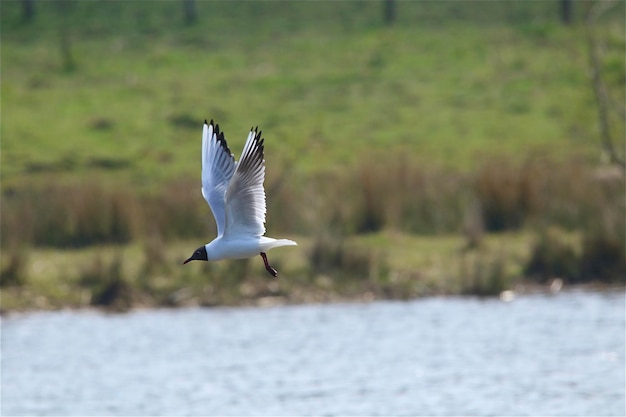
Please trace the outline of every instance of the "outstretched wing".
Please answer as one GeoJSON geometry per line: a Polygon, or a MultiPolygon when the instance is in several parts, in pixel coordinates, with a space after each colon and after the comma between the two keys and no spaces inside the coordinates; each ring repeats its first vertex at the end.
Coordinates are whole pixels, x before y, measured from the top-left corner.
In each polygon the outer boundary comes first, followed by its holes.
{"type": "Polygon", "coordinates": [[[266,207],[265,193],[263,185],[265,172],[264,149],[263,140],[261,136],[262,132],[255,128],[250,131],[240,159],[226,191],[225,198],[226,223],[224,232],[225,236],[247,235],[260,236],[265,233],[265,223],[266,207]]]}
{"type": "Polygon", "coordinates": [[[205,119],[202,137],[202,194],[209,205],[215,218],[217,228],[218,236],[224,235],[225,227],[225,196],[228,185],[236,169],[236,162],[227,145],[223,132],[220,132],[219,125],[214,124],[213,120],[208,124],[205,119]]]}

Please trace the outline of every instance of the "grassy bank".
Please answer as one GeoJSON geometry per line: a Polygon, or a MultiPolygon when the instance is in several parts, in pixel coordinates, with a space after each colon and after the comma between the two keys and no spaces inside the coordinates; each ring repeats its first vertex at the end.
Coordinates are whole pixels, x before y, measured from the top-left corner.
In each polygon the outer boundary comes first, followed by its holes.
{"type": "MultiPolygon", "coordinates": [[[[530,281],[523,280],[524,268],[531,256],[529,252],[534,237],[527,233],[487,235],[480,249],[467,250],[464,239],[458,236],[422,237],[392,233],[378,233],[337,242],[323,242],[335,248],[341,246],[341,254],[329,260],[320,260],[318,243],[309,238],[295,237],[301,245],[291,250],[277,250],[269,254],[272,264],[281,272],[276,280],[265,273],[260,259],[211,263],[193,263],[182,267],[181,262],[198,242],[180,241],[165,245],[153,241],[122,246],[101,246],[78,250],[30,250],[24,253],[19,273],[23,281],[18,285],[5,286],[2,291],[2,310],[75,308],[97,306],[121,310],[143,306],[230,305],[296,302],[322,302],[351,299],[368,300],[380,298],[404,299],[437,294],[473,294],[496,295],[502,291],[530,281]]],[[[564,234],[567,243],[580,250],[580,235],[564,234]]],[[[10,260],[3,257],[4,269],[10,260]]]]}
{"type": "Polygon", "coordinates": [[[136,193],[128,187],[111,188],[91,181],[41,186],[39,182],[5,193],[3,200],[2,309],[96,306],[124,309],[136,306],[246,304],[250,303],[327,301],[340,299],[407,298],[436,294],[465,294],[496,295],[519,284],[548,284],[557,277],[568,285],[591,282],[623,285],[626,274],[625,207],[624,177],[618,168],[595,168],[575,160],[558,162],[536,156],[520,163],[495,159],[471,174],[420,167],[398,154],[385,159],[379,157],[332,175],[289,177],[288,173],[268,178],[268,229],[273,236],[295,237],[302,245],[272,252],[272,263],[281,273],[278,280],[269,279],[259,260],[179,265],[190,252],[213,236],[213,220],[199,192],[186,181],[174,182],[152,193],[136,193]]]}
{"type": "MultiPolygon", "coordinates": [[[[260,259],[206,263],[181,264],[197,241],[158,242],[152,241],[120,246],[99,246],[76,250],[54,250],[36,249],[23,252],[17,273],[21,282],[3,286],[1,294],[3,312],[22,310],[97,307],[122,311],[139,307],[159,307],[233,305],[268,305],[287,303],[328,302],[345,300],[404,299],[435,295],[471,295],[496,296],[507,290],[522,292],[540,289],[546,291],[556,278],[567,286],[590,282],[600,285],[624,285],[624,267],[618,263],[604,263],[605,268],[615,268],[601,280],[582,280],[577,272],[589,259],[582,234],[552,228],[545,235],[523,232],[485,235],[479,248],[469,248],[467,239],[461,236],[422,237],[388,232],[371,234],[339,240],[320,241],[292,235],[299,243],[299,247],[270,252],[270,260],[280,273],[276,280],[267,274],[260,259]]],[[[13,260],[3,254],[2,263],[4,271],[13,260]]]]}

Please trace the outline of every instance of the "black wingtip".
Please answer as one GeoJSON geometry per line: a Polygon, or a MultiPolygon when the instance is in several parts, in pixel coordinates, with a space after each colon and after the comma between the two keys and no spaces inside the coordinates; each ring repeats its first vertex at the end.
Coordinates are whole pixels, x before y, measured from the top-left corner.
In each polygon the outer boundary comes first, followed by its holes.
{"type": "Polygon", "coordinates": [[[224,132],[219,131],[219,125],[216,125],[215,131],[216,133],[216,138],[218,142],[228,154],[231,154],[231,150],[229,148],[224,136],[224,132]]]}

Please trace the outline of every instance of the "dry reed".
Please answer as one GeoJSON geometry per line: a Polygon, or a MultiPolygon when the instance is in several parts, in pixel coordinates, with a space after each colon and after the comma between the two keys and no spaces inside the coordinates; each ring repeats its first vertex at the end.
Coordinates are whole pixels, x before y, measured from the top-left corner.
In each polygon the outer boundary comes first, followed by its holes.
{"type": "MultiPolygon", "coordinates": [[[[550,226],[583,232],[585,239],[581,255],[584,260],[576,263],[576,272],[569,266],[556,266],[549,263],[570,263],[571,254],[560,254],[563,250],[551,237],[541,237],[527,271],[545,281],[547,274],[566,275],[572,279],[621,275],[624,247],[624,178],[578,160],[559,161],[530,156],[520,164],[495,158],[487,161],[474,173],[455,172],[419,164],[409,156],[390,153],[361,158],[358,163],[336,173],[320,173],[307,176],[298,173],[273,171],[267,182],[269,214],[268,228],[273,232],[314,236],[316,242],[310,254],[310,269],[317,272],[349,268],[368,275],[371,256],[348,250],[343,240],[350,235],[388,230],[419,234],[453,234],[466,232],[469,248],[478,247],[483,231],[500,231],[527,227],[545,230],[550,226]],[[554,255],[552,260],[539,258],[554,255]]],[[[136,194],[130,187],[108,188],[93,181],[70,184],[28,184],[3,190],[2,207],[2,244],[5,249],[17,242],[22,245],[76,247],[105,243],[124,243],[133,240],[155,241],[153,247],[146,245],[146,256],[159,258],[159,245],[176,238],[206,238],[215,232],[211,216],[193,181],[182,179],[166,184],[158,190],[136,194]]]]}

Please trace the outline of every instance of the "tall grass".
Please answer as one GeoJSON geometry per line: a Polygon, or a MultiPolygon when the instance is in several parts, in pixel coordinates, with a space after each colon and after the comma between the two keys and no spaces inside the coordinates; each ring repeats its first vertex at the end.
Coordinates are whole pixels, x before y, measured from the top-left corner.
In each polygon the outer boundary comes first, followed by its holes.
{"type": "Polygon", "coordinates": [[[27,280],[27,271],[28,255],[24,247],[12,245],[9,249],[9,253],[6,260],[6,265],[4,262],[0,269],[0,287],[13,286],[22,286],[27,280]]]}
{"type": "Polygon", "coordinates": [[[555,278],[561,279],[568,283],[573,283],[579,281],[581,277],[580,260],[580,253],[577,249],[577,245],[565,236],[559,229],[553,228],[547,228],[549,229],[540,231],[536,241],[533,245],[530,257],[525,267],[524,273],[541,284],[545,284],[555,278]]]}
{"type": "Polygon", "coordinates": [[[60,185],[52,180],[43,184],[35,185],[29,184],[4,190],[2,201],[2,243],[6,244],[10,241],[18,241],[35,245],[63,247],[78,247],[101,243],[127,243],[137,234],[136,212],[138,208],[131,189],[112,189],[104,187],[95,182],[87,181],[83,183],[60,185]]]}
{"type": "Polygon", "coordinates": [[[460,262],[461,268],[459,272],[461,283],[460,294],[484,296],[494,296],[498,295],[503,291],[510,289],[513,285],[514,279],[505,269],[505,255],[501,250],[496,253],[489,255],[479,253],[469,256],[465,253],[461,255],[462,258],[460,262]]]}
{"type": "MultiPolygon", "coordinates": [[[[424,235],[467,233],[467,250],[479,249],[483,230],[495,232],[524,228],[537,231],[537,238],[523,272],[542,284],[557,276],[568,282],[580,282],[592,279],[623,283],[626,247],[624,238],[625,194],[623,174],[608,167],[598,167],[575,158],[558,160],[532,155],[519,163],[505,158],[488,158],[474,172],[456,171],[421,164],[410,155],[391,152],[364,156],[340,171],[299,172],[291,168],[281,172],[277,167],[269,172],[266,184],[268,196],[268,230],[270,235],[311,235],[313,243],[308,255],[307,275],[314,281],[323,276],[344,277],[350,281],[357,277],[365,285],[380,291],[397,291],[398,285],[387,283],[389,268],[380,251],[358,248],[347,243],[350,236],[387,230],[424,235]],[[549,230],[580,231],[583,243],[574,244],[549,230]]],[[[1,223],[3,248],[28,246],[81,247],[97,244],[142,241],[147,262],[137,278],[142,289],[156,299],[169,299],[173,287],[152,282],[152,277],[168,274],[162,246],[179,238],[198,238],[199,244],[207,241],[214,233],[213,219],[198,189],[198,181],[185,178],[138,193],[128,187],[110,187],[88,178],[83,182],[59,184],[51,177],[49,182],[13,184],[3,190],[1,223]]],[[[459,291],[486,294],[494,293],[510,285],[511,277],[499,260],[485,255],[470,263],[463,260],[466,283],[459,291]]],[[[247,263],[234,262],[227,268],[230,279],[227,283],[217,273],[214,284],[219,288],[245,287],[251,274],[247,263]]],[[[9,280],[20,282],[20,257],[16,257],[4,271],[9,280]]],[[[124,281],[110,281],[111,291],[124,291],[124,281]]],[[[414,283],[407,281],[402,294],[414,294],[414,283]]],[[[109,267],[95,268],[101,277],[112,272],[109,267]]],[[[237,291],[230,291],[231,295],[220,300],[237,298],[237,291]]]]}
{"type": "Polygon", "coordinates": [[[132,286],[128,283],[128,278],[124,276],[123,269],[123,258],[118,252],[112,259],[106,260],[100,255],[95,255],[91,263],[81,270],[79,278],[79,285],[90,292],[89,299],[91,305],[119,310],[128,310],[135,301],[132,286]]]}
{"type": "Polygon", "coordinates": [[[604,184],[604,193],[616,196],[616,207],[604,206],[599,211],[598,220],[589,228],[585,232],[583,236],[580,271],[582,277],[624,284],[626,280],[626,202],[623,195],[623,182],[612,180],[613,184],[604,184]]]}
{"type": "MultiPolygon", "coordinates": [[[[470,217],[480,230],[501,231],[522,228],[546,230],[551,226],[584,233],[582,253],[573,255],[552,234],[541,234],[526,272],[544,281],[551,275],[563,275],[573,280],[590,277],[619,276],[623,270],[624,226],[625,201],[624,178],[620,173],[594,167],[576,160],[556,161],[529,158],[521,164],[499,159],[489,160],[475,173],[454,172],[420,166],[406,156],[390,154],[366,158],[340,172],[312,174],[308,177],[275,173],[268,180],[270,234],[295,234],[312,236],[316,242],[310,256],[310,266],[316,271],[355,269],[358,273],[369,274],[373,260],[371,254],[347,250],[344,240],[351,235],[390,230],[414,234],[457,234],[467,230],[470,217]],[[580,256],[585,261],[571,260],[580,256]]],[[[2,246],[7,247],[14,241],[36,246],[79,247],[104,243],[120,243],[143,240],[148,256],[158,257],[161,243],[181,238],[197,238],[201,242],[207,241],[214,232],[213,219],[194,182],[187,179],[173,182],[149,192],[135,193],[126,188],[109,188],[90,181],[68,185],[42,184],[6,189],[2,201],[2,246]]]]}
{"type": "MultiPolygon", "coordinates": [[[[561,162],[528,159],[522,165],[499,159],[489,160],[474,174],[422,167],[407,157],[391,155],[387,157],[366,158],[340,172],[311,174],[306,177],[275,173],[268,181],[268,228],[291,234],[318,235],[322,232],[337,236],[366,233],[388,229],[420,234],[460,233],[466,226],[469,215],[489,231],[513,230],[522,227],[540,227],[554,225],[570,230],[618,230],[624,210],[624,179],[619,173],[609,177],[591,166],[576,160],[561,162]]],[[[77,247],[103,243],[122,243],[151,236],[166,240],[209,236],[214,233],[214,222],[208,207],[199,192],[198,182],[185,178],[149,192],[136,193],[128,187],[107,187],[90,180],[63,185],[37,183],[4,189],[2,203],[2,246],[15,240],[38,246],[77,247]]]]}
{"type": "Polygon", "coordinates": [[[355,232],[360,233],[376,231],[386,228],[391,228],[411,233],[431,234],[458,231],[461,227],[464,207],[470,195],[466,177],[456,172],[451,172],[435,167],[425,167],[405,155],[398,153],[389,155],[366,157],[356,168],[356,173],[352,172],[347,173],[348,180],[347,195],[353,195],[350,199],[353,204],[351,208],[355,232]]]}
{"type": "Polygon", "coordinates": [[[210,220],[206,205],[198,195],[197,187],[188,187],[190,183],[176,182],[168,183],[157,193],[136,194],[132,188],[105,186],[88,179],[84,182],[60,185],[54,181],[34,184],[26,182],[23,186],[6,188],[3,193],[1,225],[3,247],[14,241],[37,246],[66,247],[82,247],[96,244],[113,243],[125,243],[155,234],[167,238],[201,236],[209,228],[210,220]]]}
{"type": "Polygon", "coordinates": [[[343,296],[373,298],[403,298],[444,293],[494,295],[513,286],[525,276],[543,285],[558,277],[568,284],[595,281],[624,284],[626,259],[626,192],[623,174],[612,169],[584,164],[577,160],[559,161],[531,157],[519,164],[489,160],[475,172],[452,171],[417,165],[407,154],[362,157],[358,166],[340,171],[309,174],[291,171],[274,171],[268,178],[268,235],[301,235],[302,250],[293,257],[288,253],[271,263],[288,273],[288,279],[269,280],[259,260],[179,265],[189,247],[176,239],[198,239],[198,245],[209,239],[214,229],[212,216],[198,189],[198,182],[184,179],[139,194],[127,188],[111,188],[96,182],[30,187],[6,188],[2,200],[2,250],[17,255],[3,257],[2,284],[8,293],[27,298],[44,281],[40,272],[27,268],[27,246],[47,246],[78,247],[96,244],[132,241],[126,256],[102,256],[100,247],[91,249],[94,259],[66,277],[62,269],[54,274],[69,279],[69,284],[48,289],[50,306],[77,288],[81,305],[89,304],[122,310],[133,305],[237,304],[265,297],[321,301],[343,296]],[[403,238],[423,243],[405,247],[403,238]],[[499,224],[491,233],[482,232],[484,227],[499,224]],[[438,235],[437,239],[417,237],[412,235],[438,235]],[[446,244],[430,249],[430,245],[447,240],[446,244]],[[465,231],[467,244],[457,237],[465,231]],[[533,232],[536,240],[526,238],[533,232]]]}

